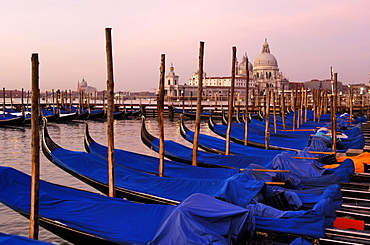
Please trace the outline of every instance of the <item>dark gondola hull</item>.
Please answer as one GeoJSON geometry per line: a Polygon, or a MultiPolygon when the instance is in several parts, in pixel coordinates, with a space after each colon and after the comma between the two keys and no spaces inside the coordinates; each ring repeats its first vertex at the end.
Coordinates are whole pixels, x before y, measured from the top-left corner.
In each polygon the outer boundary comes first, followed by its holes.
{"type": "Polygon", "coordinates": [[[61,113],[57,121],[59,122],[63,121],[64,122],[75,120],[78,118],[78,114],[77,112],[73,112],[75,113],[62,114],[61,113]]]}
{"type": "Polygon", "coordinates": [[[26,118],[22,115],[23,116],[6,117],[3,117],[1,114],[0,116],[0,126],[13,126],[22,125],[24,123],[25,119],[26,118]]]}
{"type": "MultiPolygon", "coordinates": [[[[87,177],[83,175],[77,173],[63,166],[53,159],[51,152],[60,147],[51,139],[47,131],[45,123],[44,123],[42,138],[42,150],[47,159],[63,170],[82,181],[103,193],[107,195],[109,194],[109,186],[106,184],[87,177]]],[[[176,205],[180,202],[173,200],[163,198],[156,196],[127,189],[116,186],[115,188],[116,192],[116,197],[121,198],[125,198],[132,201],[144,203],[159,204],[163,204],[176,205]]]]}
{"type": "Polygon", "coordinates": [[[102,111],[97,111],[91,110],[88,117],[86,118],[89,120],[97,119],[102,118],[104,117],[105,111],[101,110],[102,111]]]}

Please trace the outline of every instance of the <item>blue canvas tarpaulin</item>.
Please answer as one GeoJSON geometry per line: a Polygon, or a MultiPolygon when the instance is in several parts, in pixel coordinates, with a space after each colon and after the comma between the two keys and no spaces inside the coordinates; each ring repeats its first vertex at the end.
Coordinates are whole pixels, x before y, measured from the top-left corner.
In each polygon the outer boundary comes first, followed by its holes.
{"type": "Polygon", "coordinates": [[[0,233],[0,244],[9,245],[52,245],[52,243],[45,242],[28,238],[26,237],[14,235],[10,234],[0,233]]]}
{"type": "MultiPolygon", "coordinates": [[[[191,165],[167,160],[164,160],[165,176],[180,178],[193,178],[216,179],[225,179],[239,172],[239,169],[215,168],[205,168],[195,167],[191,165]]],[[[124,166],[141,171],[146,172],[154,173],[158,174],[159,158],[131,152],[118,149],[114,149],[114,154],[115,164],[124,166]]],[[[102,156],[103,158],[107,159],[107,147],[94,142],[90,144],[89,150],[91,154],[102,156]]],[[[220,157],[217,160],[213,161],[213,159],[205,159],[210,162],[216,164],[221,164],[225,163],[220,157]]],[[[166,144],[166,151],[170,150],[166,144]]],[[[180,149],[176,148],[177,152],[178,150],[181,155],[180,149]]],[[[216,156],[221,156],[221,155],[212,154],[216,156]]],[[[234,160],[238,159],[238,157],[235,157],[234,160]]]]}
{"type": "MultiPolygon", "coordinates": [[[[41,180],[40,185],[40,216],[52,219],[73,228],[104,239],[121,244],[191,244],[195,242],[203,244],[230,244],[234,241],[240,242],[249,237],[254,231],[254,220],[248,210],[216,199],[202,194],[195,194],[191,196],[178,206],[158,205],[133,203],[125,200],[113,198],[56,185],[41,180]],[[176,243],[166,243],[175,238],[176,243]],[[166,234],[167,230],[172,233],[166,234]]],[[[30,176],[11,168],[0,167],[0,201],[11,208],[24,214],[28,214],[30,209],[30,176]]]]}

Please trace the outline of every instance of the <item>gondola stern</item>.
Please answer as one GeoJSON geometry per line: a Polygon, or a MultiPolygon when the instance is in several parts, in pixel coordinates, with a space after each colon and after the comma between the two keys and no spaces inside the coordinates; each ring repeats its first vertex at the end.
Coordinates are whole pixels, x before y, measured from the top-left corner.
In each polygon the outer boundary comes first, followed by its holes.
{"type": "Polygon", "coordinates": [[[145,125],[145,116],[142,115],[141,118],[142,122],[141,131],[141,138],[143,143],[148,147],[152,149],[152,141],[156,138],[148,132],[145,125]]]}
{"type": "Polygon", "coordinates": [[[184,120],[184,116],[182,113],[180,116],[180,133],[183,138],[186,139],[186,135],[189,130],[185,125],[184,120]]]}
{"type": "Polygon", "coordinates": [[[95,142],[93,138],[91,137],[89,132],[88,123],[85,122],[85,128],[84,141],[84,145],[86,152],[90,153],[90,145],[95,142]]]}
{"type": "Polygon", "coordinates": [[[44,116],[42,120],[43,121],[42,134],[42,150],[44,154],[48,159],[49,160],[53,162],[54,161],[52,155],[51,156],[52,151],[53,151],[58,148],[62,148],[56,144],[51,138],[48,132],[47,127],[47,120],[44,116]]]}
{"type": "Polygon", "coordinates": [[[212,112],[211,112],[209,116],[208,125],[209,127],[213,132],[214,128],[214,123],[215,125],[214,120],[212,116],[213,115],[212,112]]]}

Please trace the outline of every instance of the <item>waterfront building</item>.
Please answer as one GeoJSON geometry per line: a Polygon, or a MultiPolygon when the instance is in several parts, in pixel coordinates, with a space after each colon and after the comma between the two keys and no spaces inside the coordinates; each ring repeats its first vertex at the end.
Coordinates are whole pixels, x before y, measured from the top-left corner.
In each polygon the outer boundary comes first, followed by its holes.
{"type": "Polygon", "coordinates": [[[87,82],[83,77],[82,81],[78,81],[77,93],[78,92],[83,92],[90,95],[92,95],[98,90],[95,87],[91,86],[89,86],[87,82]]]}
{"type": "MultiPolygon", "coordinates": [[[[313,89],[317,90],[320,89],[325,90],[332,91],[333,87],[332,88],[333,84],[332,81],[334,80],[328,79],[323,80],[315,79],[310,80],[312,81],[308,81],[304,82],[304,87],[307,89],[313,89]]],[[[337,90],[339,91],[343,91],[343,87],[342,82],[338,81],[337,82],[337,90]]]]}
{"type": "MultiPolygon", "coordinates": [[[[236,96],[242,97],[245,96],[246,78],[247,71],[249,73],[249,86],[251,90],[254,89],[262,92],[267,86],[280,90],[284,87],[285,89],[289,89],[289,81],[279,69],[277,59],[270,52],[270,48],[266,38],[261,53],[254,61],[254,67],[249,60],[247,65],[247,54],[245,53],[240,63],[236,59],[235,92],[236,96]]],[[[181,85],[179,83],[179,76],[175,74],[173,64],[171,64],[170,71],[166,77],[165,88],[165,96],[170,97],[187,96],[196,96],[197,94],[199,80],[197,72],[193,73],[187,84],[181,85]]],[[[231,84],[231,76],[220,77],[218,76],[207,76],[207,72],[203,72],[203,97],[212,100],[227,98],[231,84]]]]}

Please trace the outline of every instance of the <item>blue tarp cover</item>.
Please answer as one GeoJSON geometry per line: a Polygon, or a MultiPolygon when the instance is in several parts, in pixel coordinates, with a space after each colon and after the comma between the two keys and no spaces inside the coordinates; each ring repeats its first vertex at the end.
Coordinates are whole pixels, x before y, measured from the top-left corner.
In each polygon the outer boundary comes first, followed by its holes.
{"type": "Polygon", "coordinates": [[[11,234],[0,233],[0,244],[9,245],[52,245],[52,243],[45,242],[36,240],[21,236],[19,236],[11,234]]]}
{"type": "Polygon", "coordinates": [[[281,211],[259,203],[252,203],[246,208],[250,209],[255,217],[256,223],[256,228],[272,230],[274,231],[306,235],[314,237],[325,237],[325,227],[332,227],[335,219],[335,212],[332,206],[332,202],[330,198],[323,200],[316,204],[312,210],[304,211],[281,211]]]}
{"type": "MultiPolygon", "coordinates": [[[[231,142],[230,143],[230,153],[233,154],[243,155],[247,155],[249,160],[248,163],[257,163],[263,165],[268,162],[272,160],[275,156],[284,151],[278,150],[267,150],[249,146],[247,146],[231,142]]],[[[226,148],[226,140],[210,136],[203,134],[199,134],[199,140],[198,144],[207,148],[214,149],[225,152],[226,148]]],[[[186,132],[186,138],[189,142],[193,142],[194,138],[194,132],[190,130],[186,132]]],[[[232,166],[237,166],[235,165],[229,165],[232,166]]],[[[242,167],[241,165],[237,167],[242,167]]]]}
{"type": "MultiPolygon", "coordinates": [[[[271,134],[270,137],[270,143],[269,141],[270,146],[278,147],[285,149],[296,149],[300,150],[307,146],[311,135],[301,135],[303,134],[295,135],[291,135],[297,137],[288,137],[282,133],[281,134],[277,133],[278,134],[271,134]]],[[[265,134],[263,130],[258,133],[252,131],[248,133],[248,141],[254,142],[264,146],[265,142],[265,134]]],[[[244,140],[244,129],[234,127],[231,128],[230,137],[239,140],[244,140]]],[[[226,125],[214,124],[214,132],[224,137],[226,136],[227,127],[226,125]]]]}
{"type": "Polygon", "coordinates": [[[253,236],[255,225],[254,218],[247,209],[239,207],[220,201],[216,202],[214,198],[201,194],[197,194],[179,204],[162,225],[153,239],[149,244],[186,244],[182,242],[187,240],[187,244],[245,244],[247,239],[253,236]]]}
{"type": "MultiPolygon", "coordinates": [[[[164,162],[164,176],[180,178],[193,178],[216,179],[225,179],[239,172],[239,169],[213,168],[205,168],[197,167],[187,164],[166,160],[164,162]]],[[[115,164],[120,165],[126,166],[140,171],[153,173],[157,174],[159,165],[159,158],[153,157],[131,152],[118,149],[115,148],[114,155],[115,164]]],[[[107,147],[95,142],[90,145],[90,153],[101,156],[107,160],[107,147]]],[[[223,163],[218,160],[218,161],[221,165],[223,163]]]]}
{"type": "MultiPolygon", "coordinates": [[[[224,180],[220,179],[169,178],[163,178],[119,165],[115,165],[115,170],[116,186],[130,190],[155,196],[177,201],[182,201],[194,193],[201,193],[213,196],[225,185],[224,180]]],[[[57,148],[51,153],[54,160],[63,167],[99,182],[107,184],[108,182],[107,160],[104,159],[98,156],[82,152],[75,152],[61,148],[57,148]]],[[[247,204],[256,194],[259,190],[252,188],[245,190],[239,190],[242,192],[246,192],[249,194],[242,197],[247,204]]],[[[252,183],[257,181],[250,179],[249,183],[245,183],[246,189],[252,183]]],[[[264,183],[264,182],[259,183],[261,189],[264,183]]]]}
{"type": "MultiPolygon", "coordinates": [[[[197,160],[198,163],[202,163],[207,164],[219,166],[226,166],[240,168],[244,168],[257,159],[253,156],[241,155],[224,155],[211,153],[203,151],[198,151],[197,160]]],[[[167,154],[178,157],[185,160],[192,162],[192,149],[173,141],[165,140],[165,154],[167,154]]],[[[159,139],[155,138],[152,142],[152,147],[155,151],[159,152],[159,139]]]]}
{"type": "MultiPolygon", "coordinates": [[[[202,194],[194,194],[177,207],[165,205],[142,204],[134,203],[125,200],[113,198],[56,185],[41,180],[40,185],[40,216],[56,220],[71,227],[107,240],[121,244],[215,244],[231,244],[232,240],[241,241],[246,234],[254,234],[254,221],[248,210],[216,199],[202,194]]],[[[30,176],[11,168],[0,167],[0,201],[15,210],[25,214],[29,213],[30,205],[30,176]]]]}

